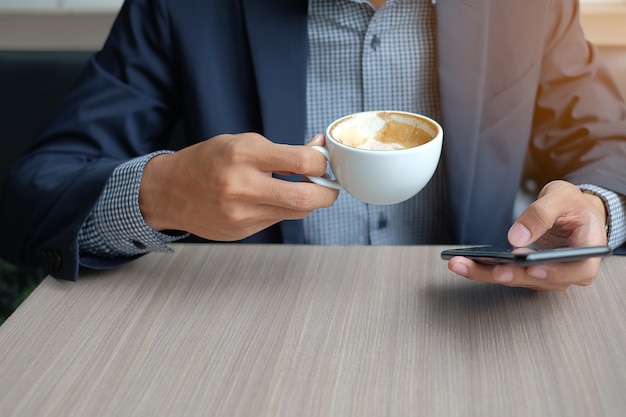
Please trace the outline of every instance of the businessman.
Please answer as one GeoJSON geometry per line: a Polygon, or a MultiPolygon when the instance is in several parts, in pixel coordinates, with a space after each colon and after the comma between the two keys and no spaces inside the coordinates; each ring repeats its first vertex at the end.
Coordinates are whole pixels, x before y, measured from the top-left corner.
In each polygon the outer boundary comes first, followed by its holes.
{"type": "MultiPolygon", "coordinates": [[[[2,245],[0,254],[15,263],[43,266],[58,278],[77,279],[79,266],[102,268],[117,266],[149,251],[170,251],[168,243],[191,234],[210,240],[326,244],[504,243],[546,246],[621,245],[625,239],[624,212],[626,189],[626,107],[595,48],[586,42],[578,21],[578,1],[432,0],[272,0],[204,1],[182,0],[130,0],[125,3],[102,50],[93,57],[77,85],[39,137],[35,148],[16,164],[4,190],[1,221],[12,241],[2,245]],[[322,175],[326,165],[324,157],[304,144],[322,144],[324,127],[335,118],[354,112],[381,108],[421,112],[441,122],[445,131],[442,162],[429,186],[409,202],[391,206],[370,206],[341,193],[301,180],[302,175],[322,175]],[[548,183],[528,209],[512,223],[512,209],[528,151],[548,183]],[[178,120],[184,125],[188,146],[174,153],[166,148],[167,135],[178,120]]],[[[449,262],[450,270],[469,279],[542,289],[559,289],[591,283],[598,271],[599,259],[529,268],[485,267],[459,257],[449,262]]]]}

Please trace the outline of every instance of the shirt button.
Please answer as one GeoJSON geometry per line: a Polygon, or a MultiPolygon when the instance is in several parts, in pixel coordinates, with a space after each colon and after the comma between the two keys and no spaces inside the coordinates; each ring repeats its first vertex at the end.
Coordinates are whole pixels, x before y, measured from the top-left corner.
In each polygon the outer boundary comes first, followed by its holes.
{"type": "Polygon", "coordinates": [[[382,214],[379,216],[378,223],[378,228],[381,229],[386,228],[388,224],[388,221],[386,217],[382,214]]]}
{"type": "Polygon", "coordinates": [[[376,51],[379,46],[380,46],[381,42],[378,36],[377,35],[373,35],[370,45],[373,50],[376,51]]]}

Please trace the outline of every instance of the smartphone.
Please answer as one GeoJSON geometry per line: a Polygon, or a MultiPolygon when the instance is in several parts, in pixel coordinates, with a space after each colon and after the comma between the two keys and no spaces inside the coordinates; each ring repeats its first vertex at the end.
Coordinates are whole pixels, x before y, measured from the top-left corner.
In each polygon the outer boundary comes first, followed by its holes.
{"type": "Polygon", "coordinates": [[[489,246],[477,246],[464,248],[448,249],[441,252],[441,258],[447,260],[455,256],[463,256],[473,260],[478,263],[495,265],[496,264],[507,263],[524,266],[528,266],[554,262],[564,262],[584,259],[591,257],[600,257],[609,255],[613,252],[610,247],[606,246],[580,247],[570,247],[540,250],[526,247],[520,248],[489,246]]]}

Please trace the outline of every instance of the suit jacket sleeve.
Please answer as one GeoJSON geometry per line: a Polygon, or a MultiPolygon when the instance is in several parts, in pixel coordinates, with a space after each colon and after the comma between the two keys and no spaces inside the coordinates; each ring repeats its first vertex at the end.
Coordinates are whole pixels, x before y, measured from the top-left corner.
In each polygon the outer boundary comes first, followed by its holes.
{"type": "Polygon", "coordinates": [[[565,0],[553,2],[555,10],[552,14],[554,23],[548,37],[541,69],[541,76],[536,103],[534,130],[530,151],[545,179],[563,178],[575,184],[590,183],[626,195],[626,179],[624,168],[626,157],[626,107],[617,87],[596,48],[586,41],[579,23],[578,2],[565,0]]]}
{"type": "MultiPolygon", "coordinates": [[[[167,14],[159,2],[133,1],[123,7],[102,50],[89,62],[79,83],[66,99],[37,140],[33,149],[14,165],[3,190],[0,220],[2,229],[9,238],[2,240],[0,254],[7,260],[16,264],[43,267],[54,276],[67,279],[76,279],[80,260],[76,240],[78,231],[99,197],[103,188],[114,169],[123,162],[163,147],[176,118],[176,76],[172,73],[167,14]]],[[[125,260],[101,260],[99,267],[114,266],[125,260]]]]}

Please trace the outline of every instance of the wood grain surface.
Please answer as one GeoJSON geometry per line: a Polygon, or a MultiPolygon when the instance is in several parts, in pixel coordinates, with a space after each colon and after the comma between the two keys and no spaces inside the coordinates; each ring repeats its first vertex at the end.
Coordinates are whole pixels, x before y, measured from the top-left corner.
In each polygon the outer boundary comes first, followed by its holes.
{"type": "Polygon", "coordinates": [[[626,258],[612,257],[604,261],[600,276],[591,286],[559,292],[539,292],[471,282],[451,274],[439,257],[440,247],[336,247],[227,245],[176,245],[176,254],[152,254],[112,272],[85,272],[77,284],[47,278],[0,329],[0,416],[15,416],[429,416],[623,416],[626,409],[626,258]]]}

